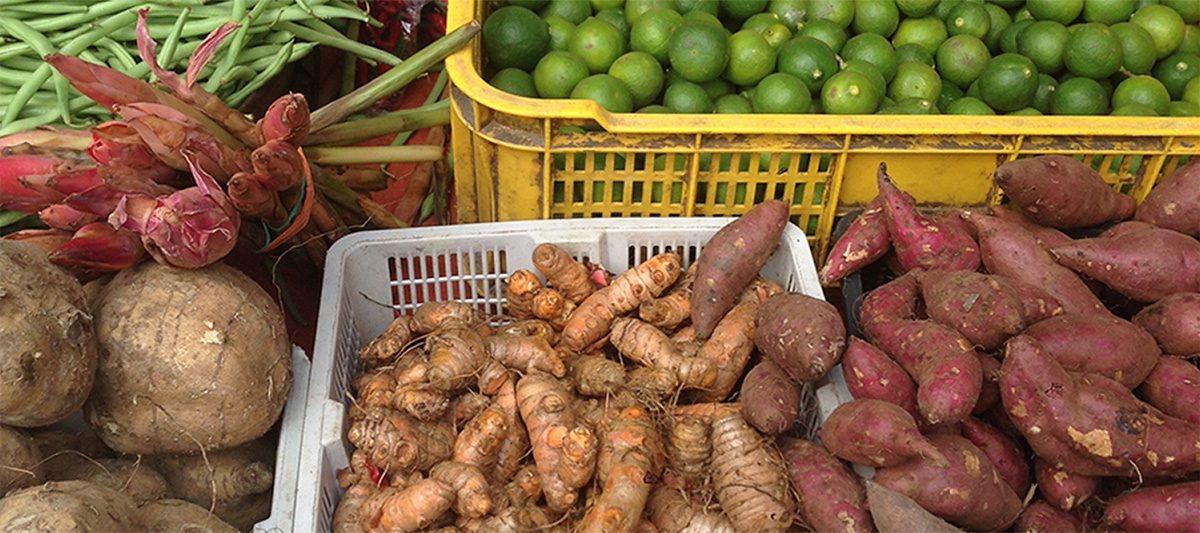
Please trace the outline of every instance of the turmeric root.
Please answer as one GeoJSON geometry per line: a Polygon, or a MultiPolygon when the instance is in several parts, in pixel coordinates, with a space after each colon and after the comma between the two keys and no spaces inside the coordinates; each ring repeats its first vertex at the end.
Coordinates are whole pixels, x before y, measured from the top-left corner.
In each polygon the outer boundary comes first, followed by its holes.
{"type": "Polygon", "coordinates": [[[791,508],[787,474],[778,452],[759,434],[748,425],[740,413],[726,411],[714,416],[712,422],[712,481],[722,508],[738,531],[784,531],[792,522],[791,508]]]}
{"type": "Polygon", "coordinates": [[[448,408],[450,420],[456,427],[460,427],[474,418],[490,405],[493,401],[488,396],[474,391],[467,391],[451,400],[448,408]]]}
{"type": "Polygon", "coordinates": [[[756,277],[739,297],[739,302],[748,301],[754,301],[761,303],[771,296],[785,292],[785,289],[777,283],[765,279],[761,277],[756,277]]]}
{"type": "Polygon", "coordinates": [[[704,342],[700,341],[695,338],[695,331],[693,326],[689,325],[676,331],[671,337],[672,342],[674,342],[681,357],[696,357],[700,349],[704,342]]]}
{"type": "Polygon", "coordinates": [[[616,317],[636,309],[643,301],[659,295],[677,279],[680,273],[680,256],[673,251],[656,256],[631,269],[615,279],[606,287],[583,300],[567,320],[562,331],[562,342],[570,350],[579,352],[604,336],[610,329],[616,317]]]}
{"type": "Polygon", "coordinates": [[[537,319],[526,319],[505,326],[496,331],[496,335],[501,336],[535,336],[544,338],[551,346],[557,345],[559,337],[557,332],[548,321],[537,319]]]}
{"type": "Polygon", "coordinates": [[[466,325],[475,322],[474,308],[469,304],[453,301],[439,301],[437,302],[426,302],[417,307],[412,318],[412,328],[419,333],[426,334],[436,330],[452,321],[456,321],[466,325]]]}
{"type": "Polygon", "coordinates": [[[576,261],[566,252],[554,244],[544,243],[535,248],[532,259],[536,269],[545,276],[549,284],[557,289],[570,301],[577,304],[589,296],[594,292],[594,286],[588,275],[587,267],[576,261]]]}
{"type": "Polygon", "coordinates": [[[454,512],[461,516],[477,518],[487,515],[492,510],[492,501],[489,495],[489,485],[484,475],[476,466],[453,461],[446,461],[435,466],[429,471],[430,478],[440,481],[455,490],[454,512]]]}
{"type": "Polygon", "coordinates": [[[660,298],[650,299],[642,302],[638,309],[638,316],[644,321],[656,327],[663,329],[672,329],[690,318],[690,302],[697,263],[693,263],[683,274],[679,280],[667,294],[660,298]]]}
{"type": "Polygon", "coordinates": [[[370,409],[391,406],[396,387],[396,380],[392,373],[386,370],[360,374],[351,381],[351,386],[355,393],[355,404],[362,409],[370,409]]]}
{"type": "Polygon", "coordinates": [[[369,367],[383,365],[394,359],[413,338],[412,318],[408,316],[400,316],[393,320],[382,334],[371,341],[359,351],[359,358],[369,367]]]}
{"type": "Polygon", "coordinates": [[[472,379],[482,368],[488,359],[482,340],[474,331],[461,327],[455,327],[447,329],[442,329],[429,336],[426,340],[426,349],[430,352],[428,375],[428,381],[433,387],[446,391],[452,391],[466,387],[472,379]]]}
{"type": "Polygon", "coordinates": [[[583,485],[569,486],[561,476],[562,448],[564,439],[575,425],[571,402],[571,395],[549,374],[535,370],[520,379],[516,387],[516,394],[521,417],[525,421],[533,451],[533,457],[542,480],[542,485],[548,506],[553,511],[562,512],[574,505],[578,499],[577,489],[583,485]]]}
{"type": "Polygon", "coordinates": [[[622,354],[646,366],[670,370],[676,373],[676,378],[683,386],[691,388],[701,388],[710,386],[716,379],[717,371],[713,361],[700,358],[685,359],[679,356],[674,343],[664,334],[656,328],[637,319],[624,317],[614,320],[609,342],[622,354]]]}
{"type": "Polygon", "coordinates": [[[531,308],[535,317],[544,320],[550,320],[561,316],[565,308],[567,301],[565,296],[557,290],[552,288],[541,288],[534,295],[531,308]]]}
{"type": "Polygon", "coordinates": [[[485,520],[480,527],[480,532],[499,533],[524,533],[534,531],[549,533],[565,532],[566,528],[552,520],[541,508],[533,505],[509,507],[485,520]]]}
{"type": "Polygon", "coordinates": [[[626,383],[629,390],[644,397],[651,398],[661,398],[669,396],[678,389],[679,384],[676,373],[668,369],[639,366],[628,371],[626,378],[626,383]]]}
{"type": "Polygon", "coordinates": [[[455,441],[452,461],[478,466],[483,471],[489,471],[498,462],[498,455],[502,444],[507,435],[508,423],[506,415],[502,407],[493,403],[470,420],[458,435],[455,441]]]}
{"type": "Polygon", "coordinates": [[[371,523],[370,531],[392,531],[409,532],[418,531],[427,527],[450,509],[455,499],[455,490],[443,482],[435,479],[424,479],[387,497],[382,504],[378,520],[371,523]]]}
{"type": "Polygon", "coordinates": [[[633,530],[639,523],[651,489],[661,475],[666,459],[663,445],[656,426],[649,413],[641,407],[630,407],[620,410],[611,410],[604,424],[604,441],[597,468],[597,478],[603,489],[593,505],[583,519],[580,529],[586,532],[613,532],[633,530]]]}
{"type": "Polygon", "coordinates": [[[684,484],[684,488],[702,487],[712,450],[711,433],[711,424],[700,417],[683,416],[674,418],[674,423],[669,434],[668,447],[670,462],[672,469],[684,484]]]}
{"type": "Polygon", "coordinates": [[[571,375],[580,394],[593,397],[601,397],[613,393],[624,385],[625,379],[625,371],[624,366],[617,362],[600,355],[582,355],[574,358],[570,363],[571,375]]]}
{"type": "Polygon", "coordinates": [[[435,389],[426,384],[423,383],[403,386],[396,390],[392,398],[392,407],[405,412],[423,422],[433,421],[444,416],[450,406],[450,399],[444,392],[435,389]]]}
{"type": "Polygon", "coordinates": [[[582,487],[588,484],[594,475],[597,464],[598,441],[591,429],[582,424],[573,428],[563,436],[561,447],[562,457],[558,465],[558,475],[568,487],[582,487]]]}
{"type": "Polygon", "coordinates": [[[505,309],[508,315],[515,319],[527,319],[533,317],[532,302],[537,291],[543,287],[542,283],[534,273],[525,269],[521,269],[512,273],[507,280],[505,309]]]}
{"type": "Polygon", "coordinates": [[[365,485],[355,485],[349,487],[337,506],[332,520],[331,529],[334,533],[361,533],[365,530],[359,526],[363,502],[372,494],[372,489],[365,485]]]}
{"type": "Polygon", "coordinates": [[[737,531],[725,516],[719,510],[709,511],[698,501],[690,501],[680,490],[660,484],[651,494],[648,505],[652,522],[659,531],[666,533],[737,533],[737,531]]]}
{"type": "Polygon", "coordinates": [[[491,361],[480,375],[480,389],[486,394],[493,395],[493,405],[504,413],[507,430],[497,452],[497,462],[492,475],[492,479],[510,479],[520,467],[523,458],[530,448],[529,435],[519,413],[515,382],[511,372],[497,362],[491,361]]]}
{"type": "Polygon", "coordinates": [[[760,305],[755,301],[746,301],[736,305],[717,323],[710,338],[700,347],[697,357],[703,360],[712,361],[716,369],[716,377],[713,383],[703,390],[695,391],[696,400],[703,402],[723,401],[729,396],[742,375],[754,347],[755,318],[760,305]]]}
{"type": "Polygon", "coordinates": [[[414,470],[425,470],[451,457],[454,443],[454,429],[447,423],[422,423],[400,412],[382,409],[366,412],[364,418],[353,423],[348,431],[347,436],[351,443],[366,453],[370,462],[380,469],[386,471],[410,472],[414,470]]]}
{"type": "Polygon", "coordinates": [[[533,369],[551,373],[558,378],[566,374],[566,367],[556,350],[542,337],[525,336],[521,337],[513,336],[493,336],[484,340],[488,352],[492,358],[513,369],[526,372],[533,369]]]}
{"type": "Polygon", "coordinates": [[[516,473],[506,486],[505,490],[511,506],[523,506],[537,501],[541,496],[542,492],[540,476],[535,465],[530,464],[523,467],[516,473]]]}

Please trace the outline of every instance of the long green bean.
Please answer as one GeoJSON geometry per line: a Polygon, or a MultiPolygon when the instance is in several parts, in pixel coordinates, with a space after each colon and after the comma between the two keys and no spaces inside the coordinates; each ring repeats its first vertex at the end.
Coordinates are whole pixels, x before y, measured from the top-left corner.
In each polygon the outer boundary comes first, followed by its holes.
{"type": "Polygon", "coordinates": [[[265,68],[260,70],[259,74],[240,89],[227,98],[227,102],[231,107],[235,107],[239,105],[255,91],[262,87],[268,81],[282,70],[292,56],[293,47],[293,43],[287,43],[279,52],[270,64],[265,68]]]}
{"type": "Polygon", "coordinates": [[[161,67],[165,69],[170,69],[174,65],[175,55],[184,26],[191,13],[191,8],[184,8],[180,12],[175,21],[170,32],[166,37],[160,50],[158,60],[161,67]]]}

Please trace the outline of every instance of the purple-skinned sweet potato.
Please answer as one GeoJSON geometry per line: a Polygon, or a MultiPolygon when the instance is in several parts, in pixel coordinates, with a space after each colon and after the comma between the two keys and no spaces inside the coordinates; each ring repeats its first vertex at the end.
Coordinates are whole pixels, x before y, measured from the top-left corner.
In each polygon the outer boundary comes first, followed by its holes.
{"type": "Polygon", "coordinates": [[[786,372],[772,361],[764,358],[745,375],[740,391],[739,399],[744,417],[749,424],[766,435],[777,435],[783,433],[792,427],[799,415],[801,400],[799,387],[789,377],[786,372]]]}
{"type": "Polygon", "coordinates": [[[1171,295],[1143,308],[1131,321],[1142,328],[1155,338],[1165,354],[1188,356],[1200,354],[1200,294],[1188,292],[1171,295]]]}
{"type": "Polygon", "coordinates": [[[1017,519],[1021,511],[1021,499],[1000,477],[986,455],[967,439],[951,435],[933,435],[928,438],[948,460],[948,464],[932,465],[924,461],[911,461],[901,465],[877,469],[873,480],[881,485],[906,495],[934,514],[969,531],[1002,531],[1017,519]]]}
{"type": "Polygon", "coordinates": [[[1200,242],[1190,236],[1168,229],[1152,229],[1106,238],[1082,239],[1052,248],[1052,252],[1060,264],[1105,284],[1131,299],[1143,302],[1154,302],[1176,293],[1200,291],[1200,242]]]}
{"type": "Polygon", "coordinates": [[[1135,214],[1135,219],[1200,238],[1200,159],[1193,158],[1189,163],[1177,169],[1164,179],[1158,182],[1139,206],[1135,214]]]}
{"type": "Polygon", "coordinates": [[[969,440],[987,456],[1001,478],[1020,498],[1024,498],[1031,485],[1031,473],[1029,463],[1021,449],[1016,442],[989,424],[975,418],[970,418],[963,422],[962,436],[969,440]]]}
{"type": "Polygon", "coordinates": [[[962,530],[950,524],[922,507],[910,497],[880,485],[868,479],[864,481],[869,506],[875,526],[880,532],[889,533],[917,532],[928,533],[961,533],[962,530]]]}
{"type": "Polygon", "coordinates": [[[1050,533],[1081,532],[1085,531],[1084,524],[1080,517],[1072,513],[1062,511],[1041,500],[1037,500],[1027,506],[1018,519],[1014,529],[1015,533],[1050,533]]]}
{"type": "Polygon", "coordinates": [[[1098,374],[1076,374],[1067,371],[1030,336],[1018,335],[1008,341],[1000,381],[1002,403],[1012,422],[1020,430],[1035,453],[1075,474],[1094,476],[1140,476],[1178,475],[1200,470],[1200,426],[1167,415],[1138,399],[1123,385],[1098,374]]]}
{"type": "Polygon", "coordinates": [[[1150,374],[1135,391],[1140,398],[1169,415],[1200,425],[1200,369],[1193,363],[1178,357],[1165,356],[1160,358],[1150,374]]]}
{"type": "Polygon", "coordinates": [[[985,274],[969,271],[951,271],[940,270],[923,272],[918,278],[927,313],[932,319],[955,329],[970,341],[985,350],[992,350],[1000,346],[1007,338],[1018,333],[1025,328],[1024,307],[1018,296],[1005,285],[985,274]]]}
{"type": "MultiPolygon", "coordinates": [[[[1100,238],[1111,238],[1123,235],[1147,230],[1156,228],[1154,225],[1144,222],[1133,220],[1127,220],[1114,225],[1105,230],[1095,237],[1100,238]]],[[[1051,248],[1057,245],[1050,245],[1051,248]]]]}
{"type": "Polygon", "coordinates": [[[1200,531],[1200,482],[1190,482],[1140,489],[1120,496],[1110,502],[1105,511],[1104,520],[1107,524],[1118,526],[1124,531],[1191,532],[1200,531]]]}
{"type": "Polygon", "coordinates": [[[1068,472],[1056,464],[1037,457],[1034,464],[1034,474],[1038,484],[1038,489],[1045,501],[1054,507],[1063,511],[1071,511],[1094,495],[1101,479],[1093,476],[1079,475],[1068,472]]]}
{"type": "Polygon", "coordinates": [[[979,414],[984,412],[998,404],[1000,399],[998,384],[1001,362],[989,354],[977,352],[980,361],[981,373],[983,378],[979,397],[973,410],[973,414],[979,414]]]}
{"type": "Polygon", "coordinates": [[[697,340],[707,340],[720,320],[734,304],[740,294],[759,273],[762,267],[780,244],[780,237],[788,221],[789,203],[782,200],[769,200],[759,204],[718,231],[703,248],[697,259],[697,268],[690,302],[692,322],[697,340]]]}
{"type": "Polygon", "coordinates": [[[914,320],[920,291],[917,279],[920,272],[913,271],[892,280],[872,290],[864,296],[860,312],[860,323],[868,338],[872,338],[879,334],[881,329],[884,325],[900,320],[914,320]]]}
{"type": "Polygon", "coordinates": [[[1128,219],[1133,214],[1137,204],[1128,196],[1119,194],[1101,178],[1099,174],[1088,166],[1070,157],[1059,155],[1044,155],[1010,161],[999,166],[994,173],[994,180],[1014,205],[1018,206],[1029,219],[1041,225],[1062,229],[1091,227],[1105,222],[1128,219]]]}
{"type": "Polygon", "coordinates": [[[840,460],[819,444],[805,440],[785,438],[777,442],[794,489],[798,495],[799,513],[804,522],[815,531],[836,531],[849,533],[874,531],[873,522],[867,506],[866,494],[862,485],[840,460]]]}
{"type": "Polygon", "coordinates": [[[1022,304],[1022,315],[1026,325],[1030,325],[1045,319],[1063,314],[1064,310],[1062,304],[1047,291],[1024,282],[1006,276],[992,275],[992,277],[1008,287],[1012,291],[1016,293],[1022,304]]]}
{"type": "Polygon", "coordinates": [[[838,406],[820,428],[820,438],[825,447],[837,457],[857,464],[876,467],[901,465],[918,457],[924,458],[923,462],[946,464],[946,457],[940,452],[919,432],[916,422],[910,414],[898,406],[881,400],[857,399],[838,406]]]}
{"type": "Polygon", "coordinates": [[[1077,372],[1094,372],[1110,378],[1132,389],[1142,382],[1158,362],[1162,352],[1151,336],[1133,323],[1114,316],[1086,315],[1062,315],[1042,321],[1027,328],[1024,334],[1038,341],[1043,349],[1067,370],[1077,372]]]}
{"type": "Polygon", "coordinates": [[[989,273],[1005,276],[1041,289],[1057,299],[1065,313],[1082,314],[1110,314],[1097,297],[1073,271],[1059,264],[1046,248],[1030,233],[1016,224],[994,217],[968,211],[961,215],[979,229],[979,241],[982,261],[989,273]]]}
{"type": "Polygon", "coordinates": [[[856,337],[850,337],[841,364],[845,381],[850,394],[857,399],[872,399],[886,401],[897,405],[917,417],[916,385],[902,367],[873,345],[856,337]]]}
{"type": "Polygon", "coordinates": [[[852,273],[880,259],[891,249],[891,244],[882,200],[877,196],[832,246],[819,275],[820,283],[824,286],[832,285],[852,273]]]}
{"type": "Polygon", "coordinates": [[[1070,242],[1071,238],[1060,230],[1039,224],[1031,220],[1019,211],[1003,206],[992,206],[991,215],[995,217],[1018,225],[1030,233],[1044,246],[1048,248],[1060,244],[1070,242]]]}
{"type": "Polygon", "coordinates": [[[914,199],[896,186],[886,172],[886,164],[881,163],[877,173],[878,194],[883,200],[890,238],[900,266],[906,271],[916,268],[958,270],[976,270],[980,263],[978,245],[972,237],[958,226],[939,224],[934,218],[918,211],[914,199]]]}
{"type": "Polygon", "coordinates": [[[794,380],[800,382],[812,382],[820,379],[840,361],[845,345],[846,333],[844,323],[838,310],[830,303],[799,293],[781,293],[770,297],[761,304],[755,317],[754,344],[763,355],[777,364],[794,380]]]}

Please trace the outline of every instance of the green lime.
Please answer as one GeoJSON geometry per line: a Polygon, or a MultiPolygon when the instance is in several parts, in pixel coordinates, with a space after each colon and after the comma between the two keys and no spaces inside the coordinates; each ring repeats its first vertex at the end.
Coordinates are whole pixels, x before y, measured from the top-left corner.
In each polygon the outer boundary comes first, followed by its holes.
{"type": "Polygon", "coordinates": [[[1049,112],[1051,99],[1058,86],[1058,82],[1052,77],[1046,74],[1038,74],[1039,82],[1031,106],[1036,109],[1044,113],[1049,112]]]}
{"type": "Polygon", "coordinates": [[[1097,22],[1110,25],[1116,23],[1128,21],[1135,9],[1135,0],[1084,0],[1082,15],[1085,22],[1097,22]]]}
{"type": "Polygon", "coordinates": [[[683,14],[683,22],[697,22],[707,24],[720,29],[727,37],[733,33],[726,29],[721,21],[716,16],[704,11],[700,11],[696,10],[683,14]]]}
{"type": "Polygon", "coordinates": [[[762,34],[764,38],[773,48],[777,49],[792,38],[792,32],[785,24],[775,24],[763,30],[762,34]]]}
{"type": "Polygon", "coordinates": [[[570,94],[570,99],[585,99],[594,101],[607,111],[615,113],[625,113],[632,112],[633,108],[632,96],[628,87],[620,80],[607,74],[594,74],[579,82],[570,94]]]}
{"type": "Polygon", "coordinates": [[[641,114],[672,114],[673,112],[668,108],[662,105],[657,104],[653,104],[641,108],[636,111],[636,113],[641,114]]]}
{"type": "Polygon", "coordinates": [[[1143,104],[1133,103],[1118,107],[1116,107],[1111,114],[1113,116],[1160,116],[1160,114],[1150,107],[1143,104]]]}
{"type": "Polygon", "coordinates": [[[1062,25],[1070,24],[1080,15],[1084,6],[1084,0],[1027,0],[1026,7],[1034,18],[1040,21],[1055,21],[1062,25]]]}
{"type": "Polygon", "coordinates": [[[624,11],[619,8],[609,8],[597,12],[593,17],[611,23],[621,34],[623,39],[629,40],[630,32],[631,27],[625,16],[624,11]]]}
{"type": "Polygon", "coordinates": [[[1065,26],[1055,21],[1045,20],[1036,22],[1023,31],[1018,42],[1020,53],[1032,60],[1040,73],[1057,74],[1064,69],[1063,55],[1066,42],[1070,36],[1065,26]]]}
{"type": "Polygon", "coordinates": [[[598,12],[604,9],[613,8],[621,8],[624,4],[626,0],[590,0],[591,5],[594,12],[598,12]]]}
{"type": "Polygon", "coordinates": [[[719,114],[749,114],[753,113],[752,105],[748,99],[738,94],[728,94],[717,99],[715,103],[715,111],[719,114]]]}
{"type": "Polygon", "coordinates": [[[996,113],[982,101],[971,97],[964,97],[950,104],[945,110],[946,114],[953,115],[995,115],[996,113]]]}
{"type": "Polygon", "coordinates": [[[482,42],[487,54],[491,68],[498,71],[511,66],[524,70],[531,70],[549,49],[550,41],[549,25],[529,9],[517,6],[507,6],[494,11],[484,22],[482,30],[482,42]]]}
{"type": "Polygon", "coordinates": [[[851,23],[855,15],[855,9],[853,0],[809,0],[807,4],[806,20],[810,21],[819,20],[827,20],[832,22],[841,28],[847,28],[851,23]]]}
{"type": "Polygon", "coordinates": [[[806,10],[806,0],[770,0],[768,7],[768,11],[777,15],[789,28],[793,33],[798,31],[799,25],[805,20],[806,10]]]}
{"type": "Polygon", "coordinates": [[[743,21],[740,28],[742,30],[752,30],[760,34],[764,32],[766,28],[782,22],[778,15],[769,11],[755,14],[743,21]]]}
{"type": "Polygon", "coordinates": [[[509,5],[523,7],[535,11],[545,6],[550,0],[508,0],[507,3],[509,5]]]}
{"type": "Polygon", "coordinates": [[[1038,85],[1038,70],[1030,59],[1016,54],[1002,54],[989,59],[977,81],[980,99],[997,111],[1011,111],[1029,106],[1033,101],[1038,85]]]}
{"type": "Polygon", "coordinates": [[[1162,0],[1161,4],[1171,8],[1180,14],[1183,21],[1188,24],[1192,24],[1200,22],[1200,2],[1193,0],[1162,0]]]}
{"type": "Polygon", "coordinates": [[[719,9],[721,14],[730,19],[738,21],[744,20],[755,14],[762,12],[766,9],[769,0],[721,0],[719,3],[719,9]]]}
{"type": "Polygon", "coordinates": [[[989,28],[987,34],[983,39],[988,48],[991,53],[999,53],[1001,50],[1002,35],[1007,28],[1012,25],[1012,20],[1008,12],[998,5],[989,3],[983,5],[989,16],[989,28]]]}
{"type": "Polygon", "coordinates": [[[948,109],[952,103],[965,96],[964,91],[952,83],[944,83],[940,94],[936,103],[940,109],[948,109]]]}
{"type": "Polygon", "coordinates": [[[684,15],[694,11],[705,12],[715,17],[719,14],[718,0],[675,0],[675,7],[678,12],[684,15]]]}
{"type": "Polygon", "coordinates": [[[1193,54],[1175,53],[1159,61],[1152,70],[1153,76],[1163,83],[1171,95],[1173,99],[1178,99],[1182,95],[1187,84],[1193,79],[1200,75],[1200,56],[1193,54]]]}
{"type": "Polygon", "coordinates": [[[1182,95],[1179,100],[1195,104],[1195,105],[1200,106],[1200,81],[1196,81],[1200,78],[1194,78],[1186,84],[1182,95]]]}
{"type": "Polygon", "coordinates": [[[1131,77],[1119,83],[1114,90],[1112,97],[1112,107],[1119,108],[1131,104],[1139,104],[1149,107],[1158,115],[1167,115],[1167,108],[1171,100],[1171,96],[1161,82],[1149,76],[1142,75],[1131,77]]]}
{"type": "Polygon", "coordinates": [[[842,71],[832,76],[821,90],[821,96],[820,100],[825,112],[832,114],[870,114],[876,111],[880,103],[880,90],[867,76],[859,72],[851,71],[842,71]]]}
{"type": "Polygon", "coordinates": [[[1000,43],[1000,48],[1003,53],[1019,53],[1019,38],[1023,31],[1033,24],[1036,21],[1030,20],[1015,21],[1001,32],[1000,43]]]}
{"type": "Polygon", "coordinates": [[[1025,0],[990,0],[990,2],[999,6],[1006,9],[1016,9],[1021,8],[1024,4],[1025,0]]]}
{"type": "Polygon", "coordinates": [[[761,35],[753,30],[741,30],[731,36],[728,41],[729,53],[729,60],[723,74],[725,79],[736,85],[754,85],[767,75],[775,71],[776,61],[776,51],[761,35]]]}
{"type": "Polygon", "coordinates": [[[583,2],[576,0],[550,0],[539,13],[543,19],[550,16],[558,16],[572,23],[577,25],[581,23],[593,14],[590,2],[583,2]]]}
{"type": "Polygon", "coordinates": [[[897,73],[888,88],[888,96],[899,102],[907,98],[917,98],[936,101],[941,91],[943,83],[935,70],[931,67],[922,63],[909,62],[898,66],[897,73]]]}
{"type": "MultiPolygon", "coordinates": [[[[824,114],[825,112],[824,107],[819,97],[814,97],[811,102],[809,107],[808,114],[824,114]]],[[[787,155],[783,156],[787,158],[787,155]]]]}
{"type": "Polygon", "coordinates": [[[550,40],[548,51],[563,51],[567,50],[570,36],[574,31],[576,25],[556,15],[553,15],[544,19],[548,25],[550,40]]]}
{"type": "Polygon", "coordinates": [[[528,73],[520,69],[509,67],[498,72],[493,76],[489,83],[493,86],[505,92],[516,95],[533,98],[537,98],[539,95],[535,87],[532,76],[528,73]]]}
{"type": "Polygon", "coordinates": [[[593,17],[586,20],[578,25],[568,41],[568,51],[582,58],[592,74],[606,72],[613,62],[625,52],[625,42],[619,31],[612,24],[593,17]]]}
{"type": "Polygon", "coordinates": [[[1043,116],[1044,113],[1032,107],[1024,108],[1006,114],[1008,115],[1013,116],[1043,116]]]}
{"type": "Polygon", "coordinates": [[[682,81],[686,81],[678,71],[673,69],[666,70],[665,83],[664,87],[668,87],[678,82],[682,81]]]}
{"type": "Polygon", "coordinates": [[[700,84],[704,88],[706,92],[714,102],[721,97],[735,92],[735,88],[734,85],[722,78],[719,77],[700,84]]]}
{"type": "Polygon", "coordinates": [[[918,44],[933,54],[937,49],[948,37],[946,26],[941,19],[930,17],[924,18],[913,18],[902,20],[892,38],[893,46],[898,49],[907,44],[918,44]]]}
{"type": "Polygon", "coordinates": [[[1063,64],[1074,74],[1095,79],[1106,78],[1118,72],[1123,65],[1123,49],[1118,35],[1105,25],[1097,23],[1090,23],[1080,26],[1068,39],[1063,48],[1063,64]]]}
{"type": "Polygon", "coordinates": [[[978,79],[970,85],[964,92],[964,96],[968,96],[976,98],[982,99],[979,87],[980,87],[980,83],[978,79]]]}
{"type": "Polygon", "coordinates": [[[951,11],[958,6],[963,3],[963,0],[940,0],[931,15],[944,21],[947,19],[951,11]]]}
{"type": "Polygon", "coordinates": [[[661,64],[652,56],[644,52],[634,51],[625,54],[620,57],[610,66],[608,73],[624,82],[629,89],[634,103],[634,107],[639,108],[648,105],[656,100],[663,89],[664,81],[664,74],[661,64]]]}
{"type": "Polygon", "coordinates": [[[1058,86],[1051,98],[1050,113],[1057,115],[1103,115],[1107,113],[1109,108],[1108,96],[1103,87],[1096,80],[1080,77],[1076,77],[1061,82],[1058,86]]]}
{"type": "Polygon", "coordinates": [[[990,29],[991,17],[983,4],[965,2],[953,8],[945,20],[945,22],[949,36],[962,35],[969,35],[981,39],[986,37],[990,29]]]}
{"type": "Polygon", "coordinates": [[[1016,22],[1027,20],[1036,21],[1036,20],[1027,8],[1022,8],[1013,14],[1013,21],[1016,22]]]}
{"type": "Polygon", "coordinates": [[[664,65],[668,62],[668,49],[671,35],[674,30],[682,24],[683,16],[672,10],[659,8],[645,12],[631,28],[629,37],[631,50],[649,53],[664,65]]]}
{"type": "Polygon", "coordinates": [[[881,35],[873,33],[862,33],[849,39],[839,55],[846,61],[858,59],[873,64],[879,68],[888,82],[895,76],[897,65],[896,53],[889,41],[881,35]]]}
{"type": "Polygon", "coordinates": [[[810,37],[797,37],[783,44],[779,49],[778,53],[777,68],[779,72],[790,74],[801,80],[814,94],[820,91],[822,85],[837,71],[839,66],[836,55],[828,45],[821,41],[810,37]]]}
{"type": "Polygon", "coordinates": [[[913,115],[936,115],[941,113],[933,100],[922,98],[907,98],[896,102],[895,106],[890,109],[890,114],[913,115]]]}
{"type": "Polygon", "coordinates": [[[1157,59],[1156,52],[1152,36],[1142,27],[1129,22],[1114,24],[1110,29],[1116,36],[1122,47],[1122,68],[1133,74],[1145,74],[1150,72],[1157,59]]]}
{"type": "Polygon", "coordinates": [[[703,23],[686,21],[674,31],[670,41],[668,54],[671,67],[679,72],[686,80],[699,83],[713,79],[721,75],[729,60],[728,41],[723,29],[703,23]]]}
{"type": "MultiPolygon", "coordinates": [[[[1117,75],[1112,78],[1108,78],[1096,80],[1103,90],[1107,99],[1111,99],[1111,98],[1115,85],[1112,80],[1114,78],[1119,78],[1123,79],[1123,75],[1117,75]]],[[[1081,77],[1068,72],[1067,72],[1062,74],[1059,78],[1060,83],[1074,78],[1081,77]]]]}
{"type": "Polygon", "coordinates": [[[934,54],[922,46],[917,44],[906,44],[895,48],[896,58],[896,63],[899,64],[907,62],[919,62],[931,66],[935,66],[934,54]]]}
{"type": "Polygon", "coordinates": [[[675,9],[675,0],[626,0],[624,7],[625,15],[630,26],[637,22],[643,14],[654,9],[675,9]]]}
{"type": "Polygon", "coordinates": [[[1139,9],[1148,5],[1157,5],[1161,4],[1161,0],[1135,0],[1135,13],[1139,9]]]}
{"type": "Polygon", "coordinates": [[[1183,41],[1185,24],[1179,13],[1169,7],[1161,5],[1148,5],[1136,11],[1129,21],[1140,26],[1149,32],[1155,44],[1157,57],[1161,59],[1171,54],[1183,41]]]}
{"type": "Polygon", "coordinates": [[[808,21],[801,26],[797,34],[799,36],[805,36],[818,39],[826,43],[835,53],[839,53],[849,38],[845,29],[828,20],[820,19],[808,21]]]}
{"type": "Polygon", "coordinates": [[[855,11],[852,26],[854,32],[861,34],[874,33],[886,38],[891,36],[897,28],[899,23],[899,11],[893,0],[859,0],[853,3],[855,11]]]}
{"type": "Polygon", "coordinates": [[[1196,54],[1200,54],[1200,27],[1193,25],[1187,25],[1185,28],[1184,39],[1176,50],[1178,52],[1196,54]]]}
{"type": "Polygon", "coordinates": [[[841,70],[855,72],[865,75],[878,90],[880,94],[887,94],[888,83],[880,70],[873,64],[860,60],[853,60],[843,63],[841,70]]]}
{"type": "Polygon", "coordinates": [[[957,35],[948,39],[940,46],[936,55],[937,70],[943,80],[962,87],[966,87],[977,78],[982,71],[984,66],[991,57],[987,47],[981,39],[968,35],[957,35]]]}
{"type": "Polygon", "coordinates": [[[1200,116],[1200,106],[1198,106],[1194,103],[1185,101],[1172,101],[1168,107],[1168,116],[1175,117],[1193,117],[1200,116]]]}
{"type": "Polygon", "coordinates": [[[684,81],[671,85],[663,94],[663,105],[676,113],[700,114],[711,113],[714,108],[713,102],[704,88],[697,84],[690,82],[684,81]]]}
{"type": "Polygon", "coordinates": [[[797,78],[789,74],[777,72],[769,75],[756,85],[751,100],[752,107],[755,113],[766,114],[796,114],[808,112],[812,99],[808,88],[797,78]]]}
{"type": "Polygon", "coordinates": [[[536,91],[542,98],[567,98],[578,83],[588,76],[589,72],[586,64],[582,59],[566,51],[551,51],[540,60],[533,73],[533,79],[536,91]]]}
{"type": "Polygon", "coordinates": [[[927,16],[933,13],[939,4],[939,0],[896,0],[897,7],[903,14],[910,18],[918,18],[927,16]]]}

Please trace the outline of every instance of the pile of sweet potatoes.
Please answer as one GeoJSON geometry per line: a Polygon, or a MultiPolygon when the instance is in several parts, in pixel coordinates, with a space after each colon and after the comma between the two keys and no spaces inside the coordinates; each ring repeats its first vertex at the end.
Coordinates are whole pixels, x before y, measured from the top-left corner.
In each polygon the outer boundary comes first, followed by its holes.
{"type": "Polygon", "coordinates": [[[994,175],[1008,205],[947,215],[926,214],[879,169],[879,197],[863,211],[834,246],[822,270],[822,283],[831,284],[873,263],[890,271],[886,281],[866,293],[850,308],[862,308],[851,320],[866,338],[849,337],[840,369],[854,400],[835,409],[821,428],[821,441],[836,458],[875,469],[865,508],[878,517],[879,530],[946,530],[925,512],[967,531],[1080,531],[1104,528],[1132,531],[1196,531],[1200,514],[1200,367],[1200,196],[1200,161],[1177,168],[1140,205],[1113,190],[1092,168],[1070,157],[1038,156],[1001,164],[994,175]]]}

